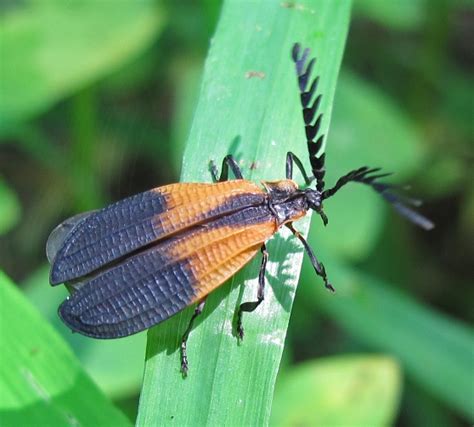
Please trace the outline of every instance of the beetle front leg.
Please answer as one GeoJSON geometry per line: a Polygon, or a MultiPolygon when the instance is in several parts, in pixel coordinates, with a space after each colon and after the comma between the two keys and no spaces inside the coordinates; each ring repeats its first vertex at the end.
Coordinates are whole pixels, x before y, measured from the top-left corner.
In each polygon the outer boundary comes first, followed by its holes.
{"type": "Polygon", "coordinates": [[[229,154],[229,155],[225,156],[222,163],[221,172],[219,177],[219,175],[217,167],[211,159],[210,165],[210,169],[214,182],[221,182],[229,180],[229,167],[234,175],[236,179],[243,179],[242,173],[240,168],[238,164],[233,156],[229,154]]]}
{"type": "Polygon", "coordinates": [[[292,223],[285,224],[299,240],[300,240],[304,247],[306,252],[308,255],[317,275],[321,277],[324,281],[325,287],[335,293],[335,290],[331,283],[329,283],[324,265],[318,261],[312,249],[300,232],[293,227],[292,223]]]}

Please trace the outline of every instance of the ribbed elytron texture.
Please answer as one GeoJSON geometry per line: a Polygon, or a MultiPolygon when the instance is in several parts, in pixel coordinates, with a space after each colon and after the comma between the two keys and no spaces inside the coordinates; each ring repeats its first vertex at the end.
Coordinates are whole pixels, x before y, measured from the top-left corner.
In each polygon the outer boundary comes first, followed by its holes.
{"type": "Polygon", "coordinates": [[[87,283],[60,306],[60,316],[72,329],[97,338],[114,338],[128,335],[138,332],[164,320],[206,295],[245,265],[255,254],[263,242],[272,236],[277,227],[269,207],[265,204],[258,207],[249,207],[194,227],[161,241],[151,248],[130,258],[119,265],[104,272],[87,283]]]}
{"type": "Polygon", "coordinates": [[[180,183],[157,188],[120,201],[92,214],[77,226],[66,238],[63,245],[56,254],[51,271],[50,282],[56,284],[84,276],[153,242],[202,222],[230,213],[248,206],[258,206],[265,201],[266,193],[254,183],[244,180],[234,180],[215,184],[189,183],[180,183]]]}

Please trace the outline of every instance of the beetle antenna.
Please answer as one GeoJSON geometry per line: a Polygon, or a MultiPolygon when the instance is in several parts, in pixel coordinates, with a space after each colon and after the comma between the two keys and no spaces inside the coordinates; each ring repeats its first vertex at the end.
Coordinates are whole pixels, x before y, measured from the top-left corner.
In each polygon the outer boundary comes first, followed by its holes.
{"type": "Polygon", "coordinates": [[[292,58],[295,63],[303,115],[310,162],[313,174],[316,179],[316,187],[319,192],[323,191],[325,184],[324,180],[325,170],[325,153],[318,155],[318,153],[322,147],[324,139],[324,135],[317,136],[320,129],[322,118],[322,113],[317,114],[322,95],[315,96],[316,91],[320,76],[316,76],[312,81],[311,76],[312,70],[316,62],[316,57],[307,61],[311,50],[307,48],[302,51],[300,43],[295,43],[292,50],[292,58]],[[311,82],[308,86],[309,80],[311,82]]]}
{"type": "Polygon", "coordinates": [[[391,184],[378,181],[381,178],[391,175],[391,173],[379,173],[381,168],[369,168],[365,166],[358,169],[354,170],[343,176],[337,181],[335,186],[322,192],[321,201],[331,197],[341,188],[349,182],[356,182],[369,185],[387,201],[391,204],[398,213],[403,216],[416,225],[426,230],[434,229],[434,223],[406,205],[420,206],[421,202],[416,199],[409,198],[403,195],[398,194],[393,191],[403,189],[399,185],[391,184]]]}

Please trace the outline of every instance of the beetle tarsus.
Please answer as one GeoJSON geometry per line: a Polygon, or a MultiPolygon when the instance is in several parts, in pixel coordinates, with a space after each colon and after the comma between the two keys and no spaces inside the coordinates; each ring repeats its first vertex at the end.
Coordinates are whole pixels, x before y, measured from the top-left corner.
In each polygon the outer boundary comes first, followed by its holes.
{"type": "MultiPolygon", "coordinates": [[[[332,285],[328,280],[325,267],[323,263],[319,262],[319,273],[317,270],[317,274],[321,276],[323,279],[325,284],[325,288],[333,292],[335,292],[335,288],[332,285]]],[[[316,262],[318,263],[317,259],[316,262]]]]}
{"type": "Polygon", "coordinates": [[[213,179],[213,182],[218,182],[219,180],[219,174],[218,169],[214,161],[215,160],[210,160],[209,165],[209,169],[213,179]]]}
{"type": "Polygon", "coordinates": [[[186,379],[188,372],[188,363],[186,347],[186,341],[182,340],[180,348],[181,354],[181,373],[184,379],[185,377],[186,379]]]}
{"type": "Polygon", "coordinates": [[[325,285],[326,289],[327,289],[334,293],[335,292],[335,288],[328,282],[326,282],[325,285]]]}
{"type": "Polygon", "coordinates": [[[242,323],[242,314],[241,311],[239,317],[238,315],[237,324],[237,338],[239,342],[243,341],[244,335],[244,329],[242,323]]]}

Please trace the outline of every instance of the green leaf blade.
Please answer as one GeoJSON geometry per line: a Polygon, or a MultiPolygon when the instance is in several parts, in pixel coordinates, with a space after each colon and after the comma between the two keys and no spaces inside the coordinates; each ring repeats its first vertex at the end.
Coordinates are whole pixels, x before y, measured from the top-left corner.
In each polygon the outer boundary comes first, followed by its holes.
{"type": "MultiPolygon", "coordinates": [[[[293,64],[290,59],[290,50],[295,41],[311,47],[319,60],[315,72],[321,76],[319,91],[324,94],[321,108],[324,113],[323,132],[327,133],[337,77],[349,21],[350,2],[313,1],[291,4],[248,2],[244,8],[239,1],[226,1],[224,5],[219,25],[206,62],[201,93],[183,162],[182,181],[210,181],[209,160],[218,162],[229,152],[236,156],[246,179],[283,179],[286,151],[294,151],[307,164],[306,146],[293,64]]],[[[290,238],[288,230],[282,230],[268,244],[270,259],[266,276],[267,282],[265,300],[255,312],[244,315],[245,339],[239,346],[233,333],[233,315],[240,303],[255,300],[260,257],[254,259],[228,283],[211,294],[188,342],[189,376],[184,381],[179,372],[179,341],[190,319],[192,307],[149,331],[146,368],[137,421],[138,425],[164,425],[171,423],[178,425],[268,425],[274,386],[279,366],[302,257],[301,248],[290,238]]],[[[298,223],[298,229],[306,233],[310,221],[306,219],[298,223]]]]}
{"type": "Polygon", "coordinates": [[[81,368],[79,363],[63,340],[22,295],[5,275],[0,272],[1,330],[0,353],[1,357],[0,372],[0,418],[5,426],[24,425],[56,425],[60,426],[83,425],[105,425],[126,426],[131,425],[123,414],[112,405],[91,381],[81,368]]]}
{"type": "Polygon", "coordinates": [[[80,334],[72,334],[70,329],[62,322],[57,313],[57,309],[67,295],[67,290],[63,287],[48,287],[50,266],[45,265],[37,271],[21,284],[24,294],[58,332],[69,345],[81,364],[83,368],[104,393],[112,399],[123,398],[138,390],[141,384],[143,373],[143,358],[146,342],[146,333],[141,333],[118,340],[103,340],[98,342],[80,334]]]}

